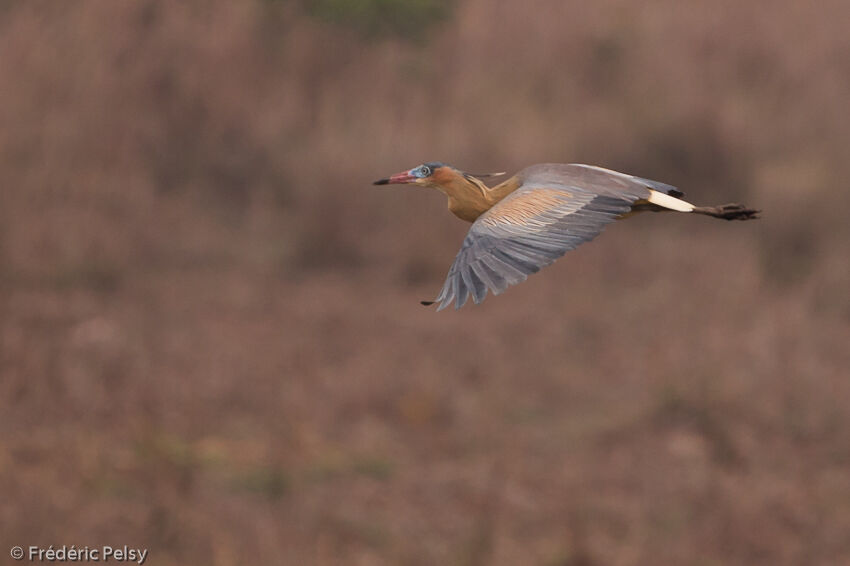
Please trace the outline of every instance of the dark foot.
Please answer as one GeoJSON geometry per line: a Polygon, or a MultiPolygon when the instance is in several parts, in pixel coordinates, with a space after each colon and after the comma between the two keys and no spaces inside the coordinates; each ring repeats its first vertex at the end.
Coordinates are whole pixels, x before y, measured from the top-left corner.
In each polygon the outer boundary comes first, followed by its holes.
{"type": "Polygon", "coordinates": [[[693,212],[727,220],[747,220],[759,218],[760,210],[749,208],[741,204],[734,203],[713,207],[696,207],[693,212]]]}

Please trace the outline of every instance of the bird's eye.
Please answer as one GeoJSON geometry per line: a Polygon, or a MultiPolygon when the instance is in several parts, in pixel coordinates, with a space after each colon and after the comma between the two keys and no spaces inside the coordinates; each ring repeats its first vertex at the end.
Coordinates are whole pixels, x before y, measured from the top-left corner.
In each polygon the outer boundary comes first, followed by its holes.
{"type": "Polygon", "coordinates": [[[430,167],[423,165],[419,167],[419,176],[422,177],[426,177],[430,176],[432,172],[430,168],[430,167]]]}

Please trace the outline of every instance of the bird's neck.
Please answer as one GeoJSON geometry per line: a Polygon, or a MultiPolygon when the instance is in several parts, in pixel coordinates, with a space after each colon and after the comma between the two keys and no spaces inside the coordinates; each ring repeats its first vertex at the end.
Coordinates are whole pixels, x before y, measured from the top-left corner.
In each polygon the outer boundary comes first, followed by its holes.
{"type": "Polygon", "coordinates": [[[517,178],[513,177],[491,188],[486,186],[480,179],[467,175],[454,175],[451,179],[447,179],[436,187],[448,196],[448,207],[450,211],[461,219],[472,222],[517,188],[520,184],[517,178]]]}
{"type": "Polygon", "coordinates": [[[497,203],[516,190],[520,186],[521,182],[517,176],[513,176],[498,184],[493,187],[488,189],[488,197],[491,203],[491,207],[497,203]]]}

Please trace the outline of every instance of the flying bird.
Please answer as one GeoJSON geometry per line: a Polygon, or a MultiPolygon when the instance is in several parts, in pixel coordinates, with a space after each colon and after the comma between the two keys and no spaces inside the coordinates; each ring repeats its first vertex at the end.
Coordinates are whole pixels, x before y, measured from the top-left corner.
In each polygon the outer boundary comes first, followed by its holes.
{"type": "Polygon", "coordinates": [[[580,164],[539,164],[528,167],[495,186],[488,187],[480,178],[505,174],[475,175],[466,173],[442,162],[428,162],[411,169],[374,182],[375,185],[410,184],[437,189],[448,196],[448,210],[472,225],[448,273],[444,286],[434,301],[421,301],[425,306],[437,303],[439,311],[454,303],[456,309],[461,308],[470,296],[476,304],[484,300],[489,289],[496,296],[508,287],[519,283],[571,250],[597,236],[609,223],[641,211],[670,211],[699,214],[729,220],[747,220],[757,218],[760,211],[736,204],[707,207],[696,206],[680,198],[685,194],[673,186],[595,166],[580,164]]]}

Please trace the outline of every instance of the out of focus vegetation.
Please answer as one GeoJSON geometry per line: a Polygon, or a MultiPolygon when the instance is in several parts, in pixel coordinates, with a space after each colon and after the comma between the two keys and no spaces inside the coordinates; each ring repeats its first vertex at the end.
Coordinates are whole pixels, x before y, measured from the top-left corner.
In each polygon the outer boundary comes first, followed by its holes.
{"type": "Polygon", "coordinates": [[[450,13],[454,0],[309,0],[306,4],[309,14],[324,20],[356,28],[369,35],[376,36],[394,35],[403,38],[421,38],[432,26],[442,23],[450,13]]]}
{"type": "Polygon", "coordinates": [[[734,2],[505,0],[315,1],[4,2],[0,14],[0,518],[4,544],[138,545],[150,548],[151,564],[836,564],[850,562],[850,379],[850,287],[848,206],[850,4],[827,0],[814,9],[793,0],[734,2]],[[759,222],[727,223],[682,215],[647,215],[624,221],[522,285],[478,307],[436,314],[417,303],[435,295],[468,226],[449,215],[438,192],[370,185],[375,179],[436,158],[473,171],[509,170],[548,160],[592,163],[676,184],[697,204],[739,201],[765,209],[759,222]]]}

